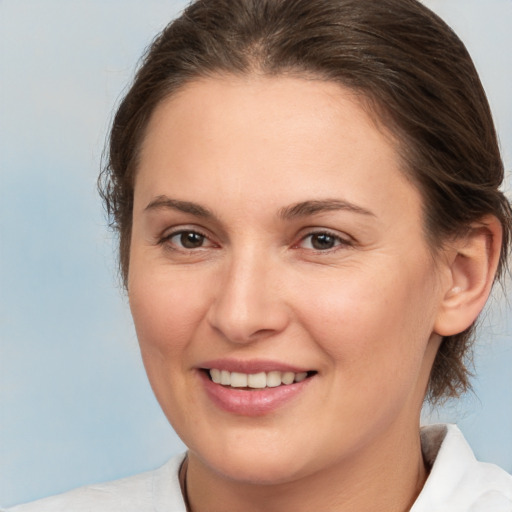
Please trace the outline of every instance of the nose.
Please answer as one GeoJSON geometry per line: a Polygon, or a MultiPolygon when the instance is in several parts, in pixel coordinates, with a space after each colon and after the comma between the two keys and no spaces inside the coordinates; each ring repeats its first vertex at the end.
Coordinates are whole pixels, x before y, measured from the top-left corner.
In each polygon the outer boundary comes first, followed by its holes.
{"type": "Polygon", "coordinates": [[[270,337],[283,331],[289,323],[289,309],[283,297],[283,289],[280,282],[278,266],[263,255],[254,252],[233,259],[227,264],[219,277],[216,295],[211,304],[207,317],[212,328],[221,333],[224,338],[234,343],[243,344],[270,337]]]}

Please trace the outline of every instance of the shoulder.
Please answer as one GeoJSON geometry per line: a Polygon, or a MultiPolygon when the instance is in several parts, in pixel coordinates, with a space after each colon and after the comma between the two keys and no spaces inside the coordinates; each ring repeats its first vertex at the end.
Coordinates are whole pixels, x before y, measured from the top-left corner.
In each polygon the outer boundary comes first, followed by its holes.
{"type": "Polygon", "coordinates": [[[431,466],[431,471],[426,483],[411,512],[512,512],[512,476],[500,468],[494,465],[477,461],[471,449],[458,428],[454,425],[433,425],[423,428],[421,434],[423,451],[425,459],[431,466]]]}
{"type": "Polygon", "coordinates": [[[170,512],[185,512],[185,506],[182,499],[178,476],[179,468],[184,458],[184,453],[169,460],[166,464],[156,470],[143,473],[111,482],[82,487],[65,493],[6,509],[5,512],[143,512],[164,510],[170,512]]]}

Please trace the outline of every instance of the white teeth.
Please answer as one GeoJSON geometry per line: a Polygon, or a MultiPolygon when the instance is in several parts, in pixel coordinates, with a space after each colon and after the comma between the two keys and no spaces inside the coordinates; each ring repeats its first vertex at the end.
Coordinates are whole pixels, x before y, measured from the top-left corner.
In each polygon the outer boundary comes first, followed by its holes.
{"type": "Polygon", "coordinates": [[[262,389],[266,387],[277,387],[281,385],[289,385],[293,383],[298,383],[303,381],[308,377],[308,372],[293,373],[295,372],[282,372],[278,371],[262,372],[254,374],[248,374],[237,372],[231,372],[214,368],[209,370],[211,378],[214,383],[237,388],[247,388],[262,389]]]}
{"type": "Polygon", "coordinates": [[[267,387],[276,387],[281,385],[282,384],[281,377],[281,372],[277,371],[272,371],[266,374],[266,383],[267,387]]]}
{"type": "Polygon", "coordinates": [[[256,374],[249,374],[247,379],[248,387],[255,388],[265,388],[267,383],[266,380],[267,382],[266,374],[263,372],[256,374]]]}
{"type": "Polygon", "coordinates": [[[295,376],[296,375],[292,372],[284,372],[281,377],[282,381],[283,384],[288,385],[294,382],[295,376]]]}
{"type": "Polygon", "coordinates": [[[231,387],[247,387],[248,385],[248,378],[247,374],[240,373],[236,372],[232,372],[231,375],[230,383],[231,387]]]}
{"type": "Polygon", "coordinates": [[[295,376],[294,381],[297,382],[301,382],[307,378],[307,372],[296,373],[295,376]]]}
{"type": "Polygon", "coordinates": [[[221,380],[220,384],[225,385],[230,385],[231,383],[231,373],[227,371],[223,370],[221,372],[221,380]]]}
{"type": "Polygon", "coordinates": [[[217,369],[212,369],[210,372],[211,377],[213,382],[219,384],[221,383],[221,371],[217,369]]]}

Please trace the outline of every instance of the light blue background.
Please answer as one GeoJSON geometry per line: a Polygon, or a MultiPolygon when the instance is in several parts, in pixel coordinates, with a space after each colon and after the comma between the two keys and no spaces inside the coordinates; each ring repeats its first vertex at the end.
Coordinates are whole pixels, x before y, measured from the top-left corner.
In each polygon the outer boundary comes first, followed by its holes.
{"type": "MultiPolygon", "coordinates": [[[[112,108],[132,75],[137,60],[154,34],[185,5],[183,1],[141,0],[31,0],[0,0],[0,479],[0,503],[5,506],[59,492],[82,484],[120,477],[157,466],[171,454],[184,449],[162,415],[146,381],[125,298],[116,280],[114,240],[108,231],[94,186],[112,108]]],[[[503,295],[497,295],[484,323],[478,352],[476,394],[439,412],[439,418],[458,421],[481,460],[493,461],[512,472],[512,332],[511,309],[503,295]]],[[[429,0],[424,2],[443,16],[466,42],[480,71],[494,111],[508,170],[512,161],[512,51],[512,0],[429,0]]]]}

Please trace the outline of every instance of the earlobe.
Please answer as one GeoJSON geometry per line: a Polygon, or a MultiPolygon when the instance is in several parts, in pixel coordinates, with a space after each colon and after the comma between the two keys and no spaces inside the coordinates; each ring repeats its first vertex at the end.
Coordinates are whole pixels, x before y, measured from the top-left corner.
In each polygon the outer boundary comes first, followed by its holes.
{"type": "Polygon", "coordinates": [[[494,280],[500,256],[502,240],[502,228],[498,219],[493,216],[486,216],[479,222],[471,226],[466,235],[458,238],[450,245],[451,253],[449,260],[449,279],[446,283],[434,328],[435,332],[443,337],[458,334],[472,325],[483,308],[491,290],[494,280]]]}

